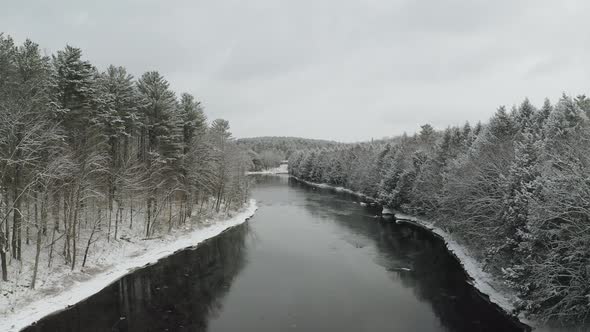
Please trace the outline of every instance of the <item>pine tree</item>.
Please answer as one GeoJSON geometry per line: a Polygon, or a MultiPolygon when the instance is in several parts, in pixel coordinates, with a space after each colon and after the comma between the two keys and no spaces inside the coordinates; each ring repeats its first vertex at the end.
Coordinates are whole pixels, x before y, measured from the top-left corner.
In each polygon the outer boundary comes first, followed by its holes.
{"type": "Polygon", "coordinates": [[[210,166],[209,159],[208,146],[205,140],[207,129],[206,119],[200,102],[196,101],[193,96],[187,93],[182,93],[179,107],[179,114],[182,124],[182,159],[180,172],[183,189],[182,200],[181,205],[185,207],[184,214],[182,217],[182,223],[192,214],[192,202],[195,195],[199,195],[205,188],[210,186],[210,177],[213,171],[210,166]]]}
{"type": "Polygon", "coordinates": [[[535,124],[534,129],[539,135],[543,134],[543,129],[547,120],[552,112],[553,112],[553,107],[550,102],[549,99],[546,98],[542,107],[536,114],[535,120],[535,124]]]}
{"type": "Polygon", "coordinates": [[[584,94],[576,96],[575,101],[578,106],[585,112],[587,117],[590,117],[590,98],[589,98],[585,95],[584,94]]]}
{"type": "Polygon", "coordinates": [[[523,131],[527,129],[533,128],[536,116],[536,111],[535,107],[531,104],[528,98],[523,101],[523,102],[519,107],[515,115],[515,123],[518,130],[523,131]]]}
{"type": "Polygon", "coordinates": [[[159,212],[157,200],[163,188],[161,182],[167,167],[173,157],[174,149],[173,145],[176,134],[173,129],[176,124],[175,120],[176,98],[174,93],[169,88],[169,84],[158,72],[152,71],[144,73],[137,83],[138,95],[140,102],[139,111],[142,117],[138,150],[140,159],[145,165],[147,172],[146,176],[149,188],[146,203],[147,207],[146,236],[150,236],[154,231],[154,222],[159,212]]]}
{"type": "Polygon", "coordinates": [[[113,202],[117,201],[117,210],[115,216],[115,238],[117,238],[119,216],[124,208],[122,194],[125,186],[128,182],[126,178],[128,176],[127,172],[131,166],[131,138],[135,133],[138,123],[139,116],[137,108],[138,98],[132,76],[122,67],[117,67],[110,65],[105,72],[99,75],[96,86],[95,104],[97,109],[97,124],[101,129],[101,134],[107,142],[109,159],[108,192],[108,227],[107,238],[110,240],[113,209],[113,202]]]}
{"type": "Polygon", "coordinates": [[[231,135],[229,123],[227,120],[219,119],[215,119],[211,125],[210,134],[215,151],[216,172],[215,191],[216,201],[215,205],[216,211],[219,211],[223,200],[226,188],[226,184],[229,177],[230,170],[229,169],[228,154],[230,143],[231,135]]]}
{"type": "Polygon", "coordinates": [[[435,135],[435,131],[433,127],[429,124],[425,124],[420,127],[421,129],[419,135],[420,140],[422,144],[423,144],[427,147],[433,147],[435,139],[436,139],[435,135]]]}
{"type": "Polygon", "coordinates": [[[588,121],[588,118],[585,113],[572,99],[573,98],[564,95],[550,114],[545,123],[544,132],[548,141],[558,142],[576,135],[575,132],[582,124],[588,121]]]}
{"type": "Polygon", "coordinates": [[[94,83],[96,72],[95,68],[87,61],[82,60],[82,51],[78,48],[67,46],[64,50],[58,51],[57,56],[53,56],[53,79],[55,84],[54,89],[55,100],[59,108],[59,116],[64,119],[63,124],[70,139],[70,142],[77,142],[81,139],[84,139],[86,129],[90,126],[93,117],[91,104],[93,99],[95,90],[94,83]]]}

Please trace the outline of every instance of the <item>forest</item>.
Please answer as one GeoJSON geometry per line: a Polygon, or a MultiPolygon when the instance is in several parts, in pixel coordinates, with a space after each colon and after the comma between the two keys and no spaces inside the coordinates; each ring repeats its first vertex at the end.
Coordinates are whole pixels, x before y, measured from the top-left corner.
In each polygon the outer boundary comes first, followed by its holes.
{"type": "Polygon", "coordinates": [[[66,266],[72,270],[83,268],[92,257],[93,248],[117,250],[115,243],[131,240],[122,236],[122,229],[135,231],[141,239],[150,239],[179,228],[185,229],[202,216],[226,213],[241,207],[247,198],[249,189],[244,174],[251,162],[247,152],[237,145],[231,134],[228,121],[221,119],[208,122],[201,102],[189,93],[176,94],[163,76],[156,71],[148,71],[136,79],[123,67],[112,65],[102,71],[85,60],[80,49],[68,46],[50,56],[45,55],[37,44],[28,39],[18,46],[9,35],[0,34],[0,250],[2,282],[16,283],[23,287],[35,288],[39,269],[50,271],[57,266],[66,266]]]}
{"type": "Polygon", "coordinates": [[[289,171],[294,176],[308,181],[344,187],[375,198],[385,206],[432,220],[454,236],[485,263],[485,268],[515,291],[519,296],[518,311],[541,321],[574,324],[588,321],[590,306],[590,99],[583,95],[572,97],[563,95],[554,105],[547,99],[540,108],[533,106],[528,99],[510,109],[501,106],[487,123],[468,124],[437,130],[425,123],[415,135],[403,135],[393,142],[361,143],[303,150],[293,153],[289,159],[289,171]]]}
{"type": "Polygon", "coordinates": [[[263,137],[241,138],[237,140],[237,144],[247,150],[252,162],[250,171],[261,171],[279,166],[280,162],[289,158],[292,153],[298,150],[327,147],[331,147],[339,145],[340,143],[332,141],[294,137],[276,137],[270,136],[268,137],[263,137]]]}

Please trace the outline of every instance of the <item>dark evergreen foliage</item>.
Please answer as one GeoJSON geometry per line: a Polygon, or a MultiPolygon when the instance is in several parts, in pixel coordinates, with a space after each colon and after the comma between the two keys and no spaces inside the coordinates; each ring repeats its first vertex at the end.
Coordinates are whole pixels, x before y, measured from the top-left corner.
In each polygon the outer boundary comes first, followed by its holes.
{"type": "Polygon", "coordinates": [[[389,207],[429,218],[453,234],[485,262],[489,270],[516,290],[522,299],[518,309],[539,319],[573,324],[585,321],[590,313],[590,151],[590,125],[587,112],[590,104],[585,96],[574,98],[564,95],[553,107],[547,99],[541,109],[537,109],[527,99],[510,113],[502,106],[486,125],[453,127],[437,132],[429,125],[422,126],[418,135],[401,137],[394,143],[368,143],[307,149],[294,152],[289,159],[290,174],[303,179],[345,187],[373,197],[389,207]]]}

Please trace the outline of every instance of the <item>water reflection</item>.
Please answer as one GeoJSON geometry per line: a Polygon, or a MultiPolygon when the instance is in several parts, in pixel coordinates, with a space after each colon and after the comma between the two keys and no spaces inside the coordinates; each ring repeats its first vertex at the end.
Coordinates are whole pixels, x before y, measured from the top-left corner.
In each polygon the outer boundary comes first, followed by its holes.
{"type": "Polygon", "coordinates": [[[374,250],[374,261],[388,271],[393,282],[400,282],[406,287],[413,290],[416,297],[422,301],[429,303],[444,329],[451,331],[523,331],[526,327],[508,317],[496,307],[491,305],[472,287],[466,282],[468,278],[457,261],[448,253],[442,240],[434,237],[424,230],[376,217],[379,210],[369,205],[361,206],[357,197],[347,193],[337,192],[331,189],[322,189],[314,188],[291,179],[290,185],[308,193],[305,206],[312,215],[333,220],[346,230],[347,237],[354,239],[353,247],[361,248],[372,246],[374,250]],[[324,195],[330,195],[334,199],[326,200],[324,195]]]}
{"type": "Polygon", "coordinates": [[[518,331],[522,329],[486,302],[466,283],[466,277],[458,264],[447,252],[442,242],[422,230],[385,221],[377,217],[377,209],[359,204],[354,196],[310,187],[281,176],[254,177],[253,195],[258,200],[260,208],[250,222],[205,243],[195,250],[181,252],[125,278],[73,308],[43,320],[26,331],[207,331],[211,332],[240,331],[264,332],[285,331],[470,331],[518,331]]]}
{"type": "Polygon", "coordinates": [[[34,326],[28,328],[24,331],[57,331],[61,332],[96,331],[206,331],[210,319],[221,311],[223,298],[230,288],[232,281],[245,264],[244,245],[249,226],[245,224],[234,228],[215,238],[202,243],[196,250],[186,250],[162,260],[158,264],[145,268],[125,277],[95,295],[67,310],[44,319],[34,326]]]}

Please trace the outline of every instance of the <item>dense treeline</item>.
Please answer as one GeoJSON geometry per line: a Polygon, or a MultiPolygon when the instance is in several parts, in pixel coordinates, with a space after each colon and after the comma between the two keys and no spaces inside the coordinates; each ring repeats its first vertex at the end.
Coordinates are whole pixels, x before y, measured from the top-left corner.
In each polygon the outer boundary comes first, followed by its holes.
{"type": "Polygon", "coordinates": [[[85,265],[91,245],[98,239],[118,241],[122,223],[127,221],[126,227],[140,229],[144,237],[150,237],[187,223],[196,205],[218,212],[240,207],[246,199],[248,188],[243,174],[250,164],[247,154],[240,149],[232,138],[227,121],[219,119],[208,124],[201,105],[192,95],[184,93],[178,98],[162,75],[155,71],[147,72],[136,80],[122,67],[111,66],[101,72],[82,57],[81,49],[68,46],[50,57],[43,55],[38,45],[28,40],[17,46],[9,36],[0,34],[0,252],[3,281],[7,281],[10,267],[21,269],[23,260],[35,259],[29,287],[34,288],[39,265],[67,264],[73,269],[85,265]],[[32,248],[33,257],[24,257],[27,247],[32,248]]]}
{"type": "Polygon", "coordinates": [[[252,161],[252,170],[257,171],[277,167],[281,161],[288,159],[292,153],[298,150],[326,147],[332,147],[340,144],[333,141],[292,137],[254,137],[252,138],[242,138],[237,140],[237,144],[249,150],[249,154],[252,161]]]}
{"type": "Polygon", "coordinates": [[[585,95],[573,98],[564,95],[554,106],[547,99],[541,108],[536,108],[527,100],[510,111],[501,106],[488,123],[448,128],[442,132],[436,131],[429,125],[422,126],[418,134],[410,137],[405,135],[394,144],[360,144],[302,151],[292,154],[289,165],[291,174],[302,179],[345,187],[376,198],[385,205],[434,220],[463,242],[485,261],[486,267],[517,290],[522,300],[518,309],[539,319],[572,323],[586,321],[590,312],[590,101],[585,95]]]}

